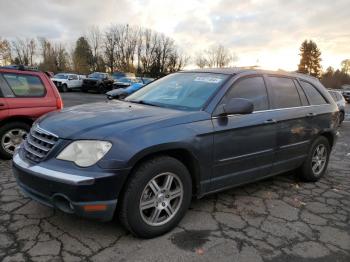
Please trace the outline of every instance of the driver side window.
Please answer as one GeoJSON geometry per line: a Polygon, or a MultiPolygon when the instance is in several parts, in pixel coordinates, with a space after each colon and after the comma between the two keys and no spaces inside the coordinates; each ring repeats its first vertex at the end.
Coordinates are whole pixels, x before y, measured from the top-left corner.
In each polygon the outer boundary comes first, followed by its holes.
{"type": "Polygon", "coordinates": [[[254,111],[258,111],[265,110],[269,109],[269,104],[267,91],[263,77],[259,76],[253,76],[255,77],[244,78],[235,83],[228,92],[225,97],[224,100],[225,103],[233,98],[243,98],[248,100],[252,102],[254,106],[254,111]]]}

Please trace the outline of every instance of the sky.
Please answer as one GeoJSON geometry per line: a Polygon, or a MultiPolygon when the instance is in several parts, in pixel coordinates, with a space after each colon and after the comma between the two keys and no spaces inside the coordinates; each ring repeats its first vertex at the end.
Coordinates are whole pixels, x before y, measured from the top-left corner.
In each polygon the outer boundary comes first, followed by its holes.
{"type": "Polygon", "coordinates": [[[75,39],[86,32],[89,27],[96,25],[102,29],[114,24],[128,24],[146,27],[166,34],[174,39],[181,50],[191,57],[213,45],[222,45],[229,49],[231,53],[237,56],[234,66],[246,66],[257,65],[266,69],[273,69],[296,70],[299,60],[299,47],[304,39],[311,39],[316,42],[322,53],[322,65],[325,70],[329,66],[339,68],[342,60],[350,58],[350,5],[349,0],[321,0],[315,1],[305,0],[189,0],[42,0],[0,0],[0,37],[4,38],[27,37],[45,37],[54,41],[67,43],[68,47],[73,46],[75,39]]]}

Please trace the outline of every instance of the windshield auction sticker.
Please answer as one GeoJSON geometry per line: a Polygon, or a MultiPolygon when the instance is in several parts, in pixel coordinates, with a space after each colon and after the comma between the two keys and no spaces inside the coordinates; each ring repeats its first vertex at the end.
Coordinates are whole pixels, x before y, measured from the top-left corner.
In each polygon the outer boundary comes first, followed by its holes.
{"type": "Polygon", "coordinates": [[[218,83],[222,81],[222,79],[213,77],[197,77],[193,80],[196,81],[201,82],[214,83],[218,83]]]}

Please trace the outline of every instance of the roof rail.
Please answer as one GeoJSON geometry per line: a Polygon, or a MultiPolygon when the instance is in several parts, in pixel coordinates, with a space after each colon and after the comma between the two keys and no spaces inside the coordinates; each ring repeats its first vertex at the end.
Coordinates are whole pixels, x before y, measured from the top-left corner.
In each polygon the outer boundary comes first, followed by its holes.
{"type": "Polygon", "coordinates": [[[297,72],[293,72],[293,74],[298,75],[301,77],[307,77],[316,81],[320,81],[318,78],[307,74],[297,72]]]}
{"type": "Polygon", "coordinates": [[[33,66],[17,65],[10,65],[8,66],[4,66],[0,67],[0,68],[7,69],[11,69],[25,71],[39,71],[38,67],[33,66]]]}

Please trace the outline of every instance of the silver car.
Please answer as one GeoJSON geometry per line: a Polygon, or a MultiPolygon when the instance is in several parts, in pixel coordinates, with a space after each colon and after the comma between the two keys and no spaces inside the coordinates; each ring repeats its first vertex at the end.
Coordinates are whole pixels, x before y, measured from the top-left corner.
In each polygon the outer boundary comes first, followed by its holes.
{"type": "Polygon", "coordinates": [[[340,91],[332,90],[328,90],[332,97],[336,103],[339,109],[339,124],[340,126],[343,121],[345,116],[345,108],[346,102],[341,92],[340,91]]]}

